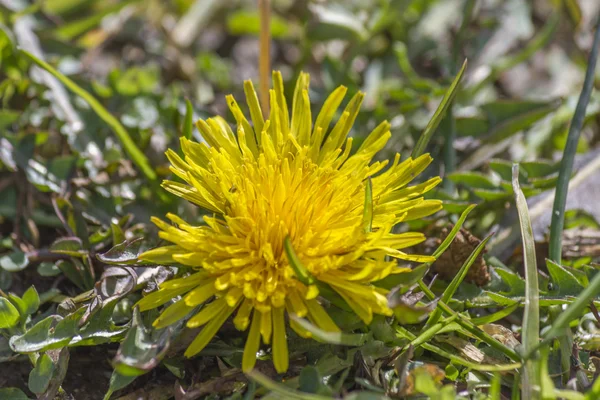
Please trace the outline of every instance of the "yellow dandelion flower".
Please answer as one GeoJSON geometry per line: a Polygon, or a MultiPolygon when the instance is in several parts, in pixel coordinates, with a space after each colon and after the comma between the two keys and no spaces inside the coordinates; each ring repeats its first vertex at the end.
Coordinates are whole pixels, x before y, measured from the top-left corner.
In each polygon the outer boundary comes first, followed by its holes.
{"type": "MultiPolygon", "coordinates": [[[[372,284],[391,274],[408,271],[398,266],[396,259],[424,262],[433,261],[432,257],[405,253],[401,250],[422,242],[425,238],[420,232],[392,233],[396,224],[430,215],[441,208],[441,201],[424,199],[422,195],[440,182],[438,176],[413,186],[406,186],[431,163],[431,157],[426,155],[401,161],[398,153],[389,167],[387,161],[372,161],[391,136],[389,122],[383,122],[372,131],[359,148],[352,152],[352,138],[348,136],[364,96],[360,92],[351,99],[332,129],[330,124],[347,91],[346,87],[339,87],[328,97],[313,124],[308,92],[309,76],[300,74],[293,98],[290,120],[281,74],[273,73],[274,88],[270,92],[270,116],[265,121],[251,82],[247,81],[244,87],[252,124],[246,117],[231,95],[226,99],[237,122],[237,135],[221,117],[198,121],[197,125],[206,143],[197,143],[181,138],[184,159],[171,149],[167,151],[173,173],[184,182],[164,181],[163,188],[213,213],[199,226],[192,225],[173,214],[168,214],[169,223],[153,218],[160,231],[159,236],[172,244],[145,252],[140,259],[161,264],[174,263],[190,267],[195,273],[163,283],[159,290],[144,297],[138,304],[142,310],[155,308],[178,296],[183,296],[163,311],[154,324],[157,328],[168,326],[202,306],[187,322],[188,327],[204,327],[185,352],[187,357],[200,353],[232,314],[235,327],[243,332],[249,328],[241,367],[246,371],[254,367],[261,342],[271,346],[274,366],[278,372],[286,372],[288,365],[285,313],[305,317],[322,330],[335,332],[339,329],[319,301],[319,285],[329,285],[367,325],[372,321],[373,314],[392,315],[386,297],[387,291],[372,284]],[[300,276],[299,264],[307,276],[300,276]]],[[[310,337],[310,333],[290,319],[290,327],[303,337],[310,337]]]]}

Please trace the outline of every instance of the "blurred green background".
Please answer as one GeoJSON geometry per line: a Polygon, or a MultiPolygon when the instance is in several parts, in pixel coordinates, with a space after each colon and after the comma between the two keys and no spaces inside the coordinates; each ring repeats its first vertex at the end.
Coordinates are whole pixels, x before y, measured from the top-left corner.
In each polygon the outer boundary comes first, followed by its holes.
{"type": "MultiPolygon", "coordinates": [[[[150,216],[175,211],[191,220],[199,215],[196,209],[168,195],[158,186],[161,179],[170,175],[164,151],[169,147],[178,149],[189,99],[194,119],[220,115],[234,123],[225,101],[226,93],[243,99],[243,81],[250,78],[258,88],[259,16],[256,1],[226,0],[0,0],[0,277],[0,289],[22,296],[32,284],[48,306],[37,317],[69,314],[60,308],[68,298],[85,305],[77,316],[95,312],[87,297],[76,297],[107,280],[105,265],[118,264],[122,253],[97,256],[128,239],[144,237],[142,248],[156,244],[155,233],[148,224],[150,216]],[[88,98],[33,64],[20,50],[25,50],[50,64],[111,114],[92,106],[88,98]],[[149,173],[139,166],[144,157],[149,160],[149,173]],[[111,121],[112,115],[124,129],[125,137],[111,121]]],[[[444,212],[412,226],[422,230],[439,220],[453,220],[472,203],[479,204],[465,225],[475,236],[497,231],[488,251],[497,262],[509,264],[519,240],[516,230],[510,165],[520,161],[520,185],[529,200],[534,229],[543,256],[551,205],[548,195],[555,186],[569,126],[581,89],[600,1],[590,0],[394,0],[314,1],[272,0],[271,67],[282,72],[289,94],[301,70],[311,74],[310,96],[316,111],[329,93],[339,85],[367,94],[352,133],[358,143],[382,120],[390,120],[393,136],[381,157],[390,158],[396,152],[408,157],[466,58],[469,62],[451,106],[427,148],[436,161],[425,173],[444,177],[444,185],[431,195],[445,200],[444,212]]],[[[570,192],[566,227],[598,228],[600,182],[597,178],[600,97],[595,91],[588,106],[575,166],[585,173],[570,192]]],[[[81,338],[91,344],[122,340],[125,330],[116,326],[132,320],[130,307],[137,295],[132,287],[109,289],[104,300],[120,290],[133,294],[130,300],[121,293],[99,324],[109,332],[96,342],[96,330],[81,338]]],[[[0,385],[23,387],[29,370],[9,376],[10,364],[0,363],[0,385]]],[[[112,368],[105,359],[99,378],[83,378],[79,382],[105,393],[112,368]]],[[[566,252],[576,266],[595,260],[599,253],[566,252]]],[[[0,339],[0,362],[17,358],[5,342],[0,339]]],[[[103,398],[93,389],[81,398],[103,398]]],[[[76,387],[78,380],[66,378],[65,387],[76,387]]],[[[126,279],[112,285],[130,285],[126,279]]],[[[583,239],[575,235],[574,247],[583,239]]]]}

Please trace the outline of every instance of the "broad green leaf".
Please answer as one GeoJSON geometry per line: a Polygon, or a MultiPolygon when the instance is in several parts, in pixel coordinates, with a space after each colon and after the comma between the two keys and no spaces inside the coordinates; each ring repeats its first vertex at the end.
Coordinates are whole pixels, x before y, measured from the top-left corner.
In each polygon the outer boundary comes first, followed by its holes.
{"type": "Polygon", "coordinates": [[[109,400],[114,392],[126,387],[134,381],[138,376],[124,376],[120,374],[115,370],[113,370],[109,383],[109,389],[105,395],[104,400],[109,400]]]}
{"type": "Polygon", "coordinates": [[[38,394],[44,393],[47,389],[55,369],[54,363],[50,357],[45,353],[44,353],[37,359],[35,367],[32,370],[29,375],[28,386],[31,391],[38,394]]]}
{"type": "Polygon", "coordinates": [[[97,254],[97,259],[104,263],[114,265],[122,265],[135,264],[139,263],[138,257],[143,251],[144,242],[142,237],[131,241],[125,241],[114,246],[109,250],[102,254],[97,254]]]}
{"type": "Polygon", "coordinates": [[[149,328],[144,325],[139,310],[136,308],[133,315],[133,323],[124,340],[121,344],[113,361],[113,365],[117,373],[124,376],[138,376],[148,372],[158,365],[167,352],[171,341],[179,332],[183,328],[184,320],[181,320],[177,323],[162,329],[157,330],[151,327],[149,328]]]}
{"type": "Polygon", "coordinates": [[[551,294],[555,295],[566,296],[570,295],[577,296],[582,292],[584,288],[579,281],[570,271],[548,259],[546,259],[546,264],[554,286],[551,294]]]}
{"type": "Polygon", "coordinates": [[[368,36],[368,32],[361,21],[344,9],[321,5],[313,4],[311,10],[316,17],[317,21],[307,29],[307,33],[310,39],[318,41],[326,41],[335,39],[361,41],[365,40],[368,36]]]}
{"type": "Polygon", "coordinates": [[[28,258],[25,253],[20,250],[14,250],[10,252],[1,256],[0,257],[0,267],[5,270],[11,272],[16,272],[21,271],[26,268],[29,264],[28,258]]]}
{"type": "Polygon", "coordinates": [[[8,298],[18,311],[22,318],[24,318],[28,315],[27,312],[27,305],[21,298],[16,295],[12,293],[8,293],[8,298]]]}
{"type": "Polygon", "coordinates": [[[37,291],[35,287],[36,286],[32,286],[23,294],[22,299],[26,306],[26,312],[29,316],[34,313],[38,310],[40,303],[40,299],[37,291]]]}
{"type": "Polygon", "coordinates": [[[84,248],[83,244],[80,238],[76,237],[65,237],[57,239],[50,247],[50,250],[55,253],[62,254],[74,257],[81,257],[85,256],[88,252],[84,248]]]}
{"type": "Polygon", "coordinates": [[[11,302],[7,299],[3,297],[0,297],[0,329],[10,328],[16,325],[19,320],[20,316],[19,312],[11,302]]]}
{"type": "Polygon", "coordinates": [[[29,397],[19,389],[17,388],[0,388],[0,399],[13,400],[29,400],[29,397]]]}
{"type": "Polygon", "coordinates": [[[600,294],[600,273],[597,273],[590,282],[590,283],[568,306],[556,319],[552,324],[551,328],[544,333],[543,337],[545,341],[552,339],[560,335],[564,329],[568,327],[570,322],[578,318],[585,313],[588,306],[591,300],[600,294]]]}
{"type": "Polygon", "coordinates": [[[72,318],[63,318],[57,315],[51,315],[37,323],[23,334],[12,336],[9,343],[12,350],[18,353],[31,353],[64,347],[69,343],[76,332],[76,325],[77,321],[72,318]]]}
{"type": "Polygon", "coordinates": [[[111,230],[112,234],[113,244],[119,244],[125,242],[125,234],[124,234],[122,229],[117,220],[113,218],[113,220],[111,220],[111,230]]]}
{"type": "Polygon", "coordinates": [[[128,329],[130,325],[116,326],[111,318],[117,301],[113,301],[108,304],[103,305],[100,311],[92,315],[88,322],[80,327],[80,322],[87,308],[81,307],[72,313],[63,318],[57,315],[52,315],[37,323],[23,334],[10,337],[10,346],[13,351],[21,353],[28,353],[42,351],[64,347],[95,345],[121,340],[128,329]]]}
{"type": "Polygon", "coordinates": [[[545,177],[554,173],[558,172],[560,166],[560,162],[544,161],[539,160],[535,161],[521,162],[519,167],[524,170],[527,174],[528,178],[538,178],[545,177]]]}
{"type": "Polygon", "coordinates": [[[322,386],[322,378],[320,373],[318,369],[309,365],[304,367],[300,373],[299,380],[299,389],[303,392],[316,394],[322,386]]]}
{"type": "MultiPolygon", "coordinates": [[[[493,159],[489,161],[489,166],[492,170],[500,175],[501,179],[508,182],[512,182],[512,162],[508,160],[500,159],[493,159]]],[[[520,172],[520,182],[526,182],[526,177],[523,173],[524,170],[521,167],[520,172]]]]}
{"type": "Polygon", "coordinates": [[[474,117],[456,117],[455,120],[456,126],[457,136],[462,137],[469,136],[478,137],[483,135],[489,131],[490,123],[487,117],[481,116],[476,116],[474,117]]]}

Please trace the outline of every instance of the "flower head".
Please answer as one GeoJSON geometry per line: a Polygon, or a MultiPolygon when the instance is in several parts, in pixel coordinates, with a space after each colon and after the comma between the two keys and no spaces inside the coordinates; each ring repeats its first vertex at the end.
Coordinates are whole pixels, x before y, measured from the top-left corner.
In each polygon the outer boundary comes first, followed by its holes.
{"type": "MultiPolygon", "coordinates": [[[[244,86],[252,123],[246,117],[231,95],[226,99],[237,122],[236,132],[220,117],[197,121],[197,125],[206,143],[197,143],[181,138],[184,159],[171,149],[167,152],[172,172],[184,182],[164,181],[164,188],[212,213],[204,218],[204,224],[195,226],[172,214],[166,215],[172,224],[153,218],[160,231],[159,236],[172,244],[142,253],[140,259],[158,263],[177,263],[191,268],[193,274],[163,283],[158,290],[139,301],[141,310],[157,307],[177,296],[183,296],[165,309],[154,323],[157,328],[167,326],[201,307],[187,322],[188,327],[204,327],[184,354],[191,356],[201,351],[231,315],[236,328],[242,331],[249,329],[242,362],[243,370],[250,370],[254,365],[261,342],[271,345],[274,365],[279,373],[288,369],[285,313],[306,317],[323,331],[340,330],[319,302],[319,287],[329,286],[368,325],[374,314],[391,315],[384,289],[374,284],[389,275],[409,270],[398,266],[396,259],[424,262],[433,261],[432,257],[408,254],[401,250],[425,240],[421,233],[393,233],[392,228],[398,223],[428,216],[441,208],[441,201],[424,199],[422,195],[440,182],[438,176],[413,186],[406,186],[432,162],[429,154],[401,161],[398,153],[389,167],[387,161],[372,161],[391,136],[389,122],[384,122],[376,127],[357,149],[352,149],[353,139],[348,136],[363,98],[361,92],[354,96],[330,130],[331,122],[346,93],[346,87],[339,87],[328,97],[313,125],[308,93],[308,74],[300,74],[294,94],[290,119],[281,76],[277,71],[273,75],[274,89],[270,91],[270,116],[265,121],[251,82],[244,86]]],[[[289,324],[301,337],[310,337],[310,333],[290,318],[289,324]]]]}

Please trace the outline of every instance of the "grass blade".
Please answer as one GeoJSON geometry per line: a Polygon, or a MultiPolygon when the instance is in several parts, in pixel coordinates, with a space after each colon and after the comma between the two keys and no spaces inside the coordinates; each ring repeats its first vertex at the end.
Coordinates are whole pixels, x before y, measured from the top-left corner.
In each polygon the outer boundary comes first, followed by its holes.
{"type": "MultiPolygon", "coordinates": [[[[399,285],[410,285],[421,279],[427,272],[432,263],[425,263],[415,268],[414,268],[412,272],[400,274],[392,274],[382,280],[375,282],[375,286],[390,289],[399,285]]],[[[463,212],[460,217],[454,225],[452,229],[443,241],[434,252],[433,255],[436,259],[448,248],[461,228],[470,212],[477,206],[474,204],[470,204],[463,212]]]]}
{"type": "MultiPolygon", "coordinates": [[[[483,250],[485,246],[492,236],[492,234],[490,234],[477,246],[463,264],[458,272],[444,291],[441,297],[441,301],[447,304],[455,293],[459,286],[466,276],[470,268],[483,250]]],[[[425,329],[437,323],[442,314],[442,309],[438,306],[432,313],[425,325],[425,329]]]]}
{"type": "MultiPolygon", "coordinates": [[[[514,163],[512,171],[512,183],[522,236],[526,287],[522,336],[523,353],[528,355],[531,349],[537,348],[539,341],[539,331],[540,327],[538,273],[536,259],[534,238],[526,200],[524,195],[520,188],[519,181],[519,165],[514,163]]],[[[539,398],[540,392],[540,368],[539,361],[535,359],[530,359],[525,362],[521,385],[522,398],[527,399],[535,399],[539,398]]]]}
{"type": "Polygon", "coordinates": [[[315,283],[313,278],[310,273],[302,263],[298,257],[295,251],[291,242],[291,240],[288,235],[284,241],[284,248],[290,265],[293,269],[296,275],[296,278],[301,282],[306,285],[312,285],[315,283]]]}
{"type": "Polygon", "coordinates": [[[55,77],[71,91],[85,100],[99,117],[109,125],[114,131],[121,142],[124,149],[131,159],[140,169],[145,176],[151,181],[155,181],[157,177],[155,172],[145,155],[137,146],[121,123],[102,106],[92,95],[46,62],[38,58],[25,50],[21,50],[20,53],[35,64],[55,77]]]}
{"type": "Polygon", "coordinates": [[[430,121],[429,122],[414,148],[412,154],[412,159],[424,154],[427,145],[431,139],[451,103],[457,92],[458,85],[463,75],[467,65],[467,60],[465,60],[460,70],[452,83],[446,92],[442,100],[430,121]]]}
{"type": "Polygon", "coordinates": [[[465,209],[447,236],[434,252],[433,255],[437,259],[441,254],[445,252],[452,242],[460,230],[470,212],[476,207],[476,204],[471,204],[465,209]]]}
{"type": "Polygon", "coordinates": [[[182,136],[189,140],[190,139],[192,138],[193,130],[193,108],[191,103],[189,99],[185,99],[186,105],[186,111],[182,132],[182,136]]]}
{"type": "Polygon", "coordinates": [[[250,378],[268,390],[275,394],[274,398],[279,399],[309,400],[327,400],[331,398],[324,396],[296,391],[278,382],[273,381],[272,379],[256,370],[253,370],[245,374],[250,378]]]}
{"type": "Polygon", "coordinates": [[[368,334],[364,334],[360,333],[356,334],[340,332],[328,332],[319,328],[307,320],[299,317],[294,314],[289,314],[289,318],[306,330],[312,334],[312,337],[326,343],[347,346],[360,346],[366,343],[371,337],[370,333],[368,334]]]}
{"type": "Polygon", "coordinates": [[[567,140],[564,151],[555,193],[551,223],[550,237],[549,242],[549,258],[556,263],[561,263],[562,245],[562,233],[564,225],[564,215],[568,191],[569,181],[571,177],[575,155],[587,108],[594,85],[596,65],[600,43],[600,18],[599,18],[596,29],[583,86],[569,130],[567,140]]]}

